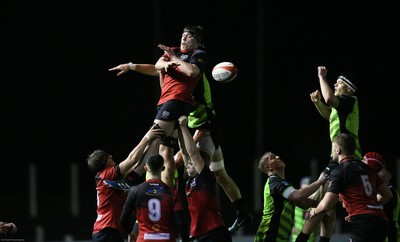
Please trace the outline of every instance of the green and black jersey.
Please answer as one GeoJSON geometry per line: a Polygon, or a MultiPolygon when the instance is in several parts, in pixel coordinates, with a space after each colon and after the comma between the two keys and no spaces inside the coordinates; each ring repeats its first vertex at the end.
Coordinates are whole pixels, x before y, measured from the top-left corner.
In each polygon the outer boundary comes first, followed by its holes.
{"type": "Polygon", "coordinates": [[[188,115],[188,126],[193,129],[197,128],[213,120],[216,116],[213,105],[212,100],[211,90],[209,82],[205,74],[203,74],[202,80],[197,85],[194,91],[194,97],[196,104],[196,109],[188,115]]]}
{"type": "Polygon", "coordinates": [[[268,241],[286,242],[290,240],[292,228],[294,224],[294,212],[295,206],[289,202],[288,197],[295,188],[287,181],[275,175],[271,175],[267,180],[264,189],[264,206],[262,218],[254,240],[255,242],[268,241]]]}
{"type": "Polygon", "coordinates": [[[359,109],[357,97],[353,96],[346,96],[340,95],[342,96],[338,96],[339,100],[339,104],[337,108],[332,108],[329,121],[330,121],[330,137],[332,141],[335,136],[341,133],[348,133],[352,135],[355,139],[356,143],[356,150],[355,152],[356,158],[361,159],[362,157],[361,149],[359,141],[359,109]]]}

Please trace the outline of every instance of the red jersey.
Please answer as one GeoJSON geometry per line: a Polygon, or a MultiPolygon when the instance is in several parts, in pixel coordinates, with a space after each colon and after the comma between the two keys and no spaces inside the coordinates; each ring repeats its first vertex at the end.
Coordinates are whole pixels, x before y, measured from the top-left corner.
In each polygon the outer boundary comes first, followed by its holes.
{"type": "Polygon", "coordinates": [[[195,237],[198,237],[204,235],[212,230],[217,228],[226,226],[219,212],[218,206],[215,186],[216,182],[214,175],[207,166],[204,166],[202,172],[194,177],[190,177],[187,182],[186,186],[186,190],[188,205],[190,213],[191,221],[191,225],[190,234],[195,237]]]}
{"type": "Polygon", "coordinates": [[[179,176],[178,169],[175,169],[173,182],[174,184],[174,193],[175,199],[174,212],[176,211],[180,211],[185,209],[183,203],[182,204],[182,199],[180,193],[179,187],[180,185],[179,180],[179,176]]]}
{"type": "Polygon", "coordinates": [[[97,218],[94,224],[93,230],[93,234],[94,234],[107,227],[115,228],[123,232],[120,222],[120,218],[123,206],[127,197],[127,193],[121,190],[111,189],[104,184],[102,180],[116,180],[122,178],[118,165],[112,167],[108,167],[101,171],[96,174],[96,180],[97,202],[97,218]]]}
{"type": "Polygon", "coordinates": [[[174,242],[176,241],[173,229],[173,221],[172,217],[174,205],[174,198],[173,191],[170,187],[160,180],[150,179],[134,187],[130,190],[121,215],[121,222],[122,226],[127,233],[131,233],[134,224],[137,219],[138,223],[138,228],[139,232],[137,242],[160,242],[174,242]]]}
{"type": "MultiPolygon", "coordinates": [[[[197,84],[203,75],[206,57],[205,50],[200,50],[184,51],[176,47],[171,49],[175,54],[178,57],[183,61],[196,65],[200,68],[200,72],[197,76],[193,77],[188,76],[179,69],[179,66],[171,67],[165,74],[163,80],[163,85],[161,91],[161,95],[159,101],[157,105],[160,105],[170,100],[179,100],[183,101],[187,103],[194,104],[193,94],[192,94],[197,84]]],[[[168,55],[162,56],[168,58],[168,55]]]]}
{"type": "Polygon", "coordinates": [[[387,218],[382,207],[377,200],[377,188],[384,182],[378,177],[376,173],[369,169],[368,165],[359,160],[357,160],[352,158],[343,160],[331,173],[330,184],[327,191],[338,194],[349,216],[352,216],[364,214],[375,215],[383,218],[387,221],[387,218]]]}

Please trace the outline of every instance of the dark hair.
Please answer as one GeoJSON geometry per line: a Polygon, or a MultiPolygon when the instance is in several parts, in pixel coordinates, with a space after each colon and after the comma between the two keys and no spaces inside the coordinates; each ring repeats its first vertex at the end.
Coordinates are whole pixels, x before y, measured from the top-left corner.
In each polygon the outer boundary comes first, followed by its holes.
{"type": "Polygon", "coordinates": [[[183,32],[188,32],[197,40],[200,45],[202,45],[204,40],[205,35],[204,30],[202,26],[194,25],[188,25],[190,26],[186,26],[183,30],[183,32]]]}
{"type": "Polygon", "coordinates": [[[150,156],[146,161],[146,165],[151,172],[155,172],[162,171],[164,164],[164,160],[162,156],[158,154],[156,155],[150,156]]]}
{"type": "Polygon", "coordinates": [[[97,173],[105,168],[108,156],[108,154],[103,150],[96,150],[89,154],[87,158],[87,163],[90,170],[97,173]]]}
{"type": "Polygon", "coordinates": [[[351,134],[347,133],[340,133],[333,138],[333,142],[337,143],[345,155],[353,155],[355,151],[356,147],[355,139],[351,134]]]}

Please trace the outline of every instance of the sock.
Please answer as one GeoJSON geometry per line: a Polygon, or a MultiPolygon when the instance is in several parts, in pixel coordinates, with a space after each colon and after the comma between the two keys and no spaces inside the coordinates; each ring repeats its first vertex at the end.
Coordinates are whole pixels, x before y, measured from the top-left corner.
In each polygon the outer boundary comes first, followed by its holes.
{"type": "Polygon", "coordinates": [[[233,202],[232,203],[236,211],[237,215],[243,215],[248,213],[243,199],[241,198],[233,202]]]}
{"type": "Polygon", "coordinates": [[[310,236],[309,234],[305,234],[302,232],[300,232],[295,241],[296,242],[307,242],[310,237],[310,236]]]}

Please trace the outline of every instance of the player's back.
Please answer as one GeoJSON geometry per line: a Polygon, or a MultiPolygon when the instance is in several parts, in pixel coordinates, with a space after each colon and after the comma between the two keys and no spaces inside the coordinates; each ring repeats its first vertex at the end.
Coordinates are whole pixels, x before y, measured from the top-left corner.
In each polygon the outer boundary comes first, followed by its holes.
{"type": "Polygon", "coordinates": [[[139,231],[137,242],[144,241],[148,242],[157,241],[171,241],[175,242],[175,237],[173,231],[172,221],[172,216],[174,205],[174,197],[172,189],[160,180],[147,180],[133,189],[137,189],[135,196],[136,210],[136,217],[138,221],[139,231]]]}

